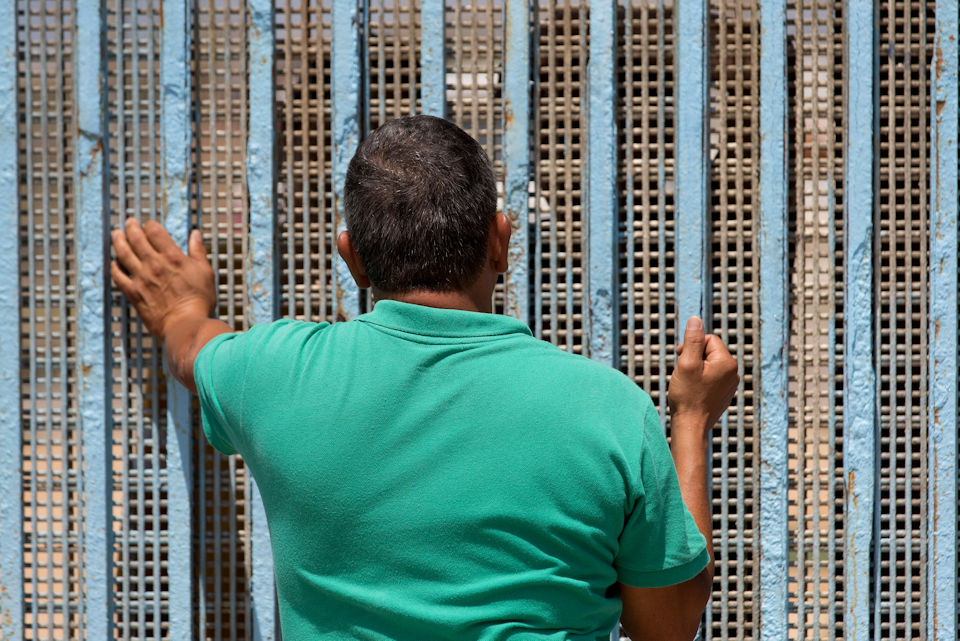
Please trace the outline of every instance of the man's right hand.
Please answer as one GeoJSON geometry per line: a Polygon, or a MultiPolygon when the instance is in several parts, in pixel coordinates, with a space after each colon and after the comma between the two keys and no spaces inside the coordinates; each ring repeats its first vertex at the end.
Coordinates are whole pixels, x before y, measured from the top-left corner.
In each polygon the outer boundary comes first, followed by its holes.
{"type": "Polygon", "coordinates": [[[695,425],[704,427],[704,438],[729,405],[736,392],[740,380],[737,370],[737,364],[721,340],[713,334],[705,335],[703,324],[699,317],[691,317],[687,324],[683,341],[678,348],[678,360],[669,384],[668,401],[674,423],[680,422],[688,426],[695,425]]]}

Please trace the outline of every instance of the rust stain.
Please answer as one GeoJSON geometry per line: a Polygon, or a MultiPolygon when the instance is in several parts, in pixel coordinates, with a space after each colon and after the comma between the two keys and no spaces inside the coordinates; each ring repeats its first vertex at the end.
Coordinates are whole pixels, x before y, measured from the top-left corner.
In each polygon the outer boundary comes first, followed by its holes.
{"type": "Polygon", "coordinates": [[[98,139],[94,146],[91,148],[90,155],[91,161],[95,160],[97,156],[102,150],[102,139],[98,139]]]}
{"type": "Polygon", "coordinates": [[[944,108],[945,108],[946,102],[945,100],[940,100],[936,101],[936,116],[940,116],[944,108]]]}
{"type": "Polygon", "coordinates": [[[508,129],[512,126],[514,119],[514,115],[512,105],[509,101],[504,104],[504,128],[508,129]]]}
{"type": "Polygon", "coordinates": [[[935,77],[939,79],[942,74],[945,62],[944,64],[942,47],[938,44],[935,49],[935,77]]]}
{"type": "Polygon", "coordinates": [[[87,377],[91,374],[92,368],[91,364],[84,363],[81,367],[82,372],[82,376],[86,378],[87,377]]]}

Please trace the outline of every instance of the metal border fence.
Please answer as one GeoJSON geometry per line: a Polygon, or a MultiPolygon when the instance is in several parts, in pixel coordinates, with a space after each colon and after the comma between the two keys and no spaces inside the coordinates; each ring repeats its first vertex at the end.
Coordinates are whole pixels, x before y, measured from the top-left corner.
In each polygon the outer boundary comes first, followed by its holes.
{"type": "Polygon", "coordinates": [[[159,351],[108,282],[109,229],[128,215],[159,218],[182,244],[195,225],[210,237],[224,317],[238,329],[284,316],[348,321],[371,305],[334,254],[347,164],[362,136],[388,117],[418,112],[450,117],[480,139],[493,159],[503,208],[514,226],[510,268],[496,294],[497,310],[526,321],[542,339],[625,371],[662,402],[679,320],[698,313],[736,349],[745,386],[712,441],[718,575],[702,631],[704,638],[956,639],[958,635],[958,174],[958,1],[764,0],[493,1],[421,0],[197,0],[15,0],[0,9],[0,200],[8,204],[0,247],[0,639],[279,638],[269,537],[257,487],[239,462],[221,457],[201,442],[194,400],[164,372],[159,351]]]}

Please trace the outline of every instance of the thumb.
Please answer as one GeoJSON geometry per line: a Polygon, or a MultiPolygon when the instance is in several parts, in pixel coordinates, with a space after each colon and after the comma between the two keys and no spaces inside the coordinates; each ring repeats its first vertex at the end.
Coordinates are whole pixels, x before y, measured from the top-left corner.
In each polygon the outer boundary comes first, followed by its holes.
{"type": "Polygon", "coordinates": [[[206,260],[206,249],[203,243],[201,230],[195,229],[190,232],[188,247],[188,252],[190,257],[206,260]]]}
{"type": "Polygon", "coordinates": [[[699,367],[702,362],[703,358],[705,342],[705,332],[703,322],[699,317],[694,316],[689,319],[685,330],[683,343],[684,347],[678,358],[678,364],[688,367],[699,367]]]}

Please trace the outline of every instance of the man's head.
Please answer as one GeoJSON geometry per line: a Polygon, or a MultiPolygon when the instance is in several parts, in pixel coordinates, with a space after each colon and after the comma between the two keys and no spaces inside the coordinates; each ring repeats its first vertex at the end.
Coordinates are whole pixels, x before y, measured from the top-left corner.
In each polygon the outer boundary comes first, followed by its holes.
{"type": "Polygon", "coordinates": [[[489,253],[491,228],[496,218],[496,185],[490,162],[481,146],[459,127],[445,120],[429,116],[410,116],[387,122],[374,131],[360,145],[349,166],[344,187],[344,202],[349,245],[341,238],[338,244],[349,265],[352,252],[362,265],[363,276],[379,291],[394,294],[416,291],[441,292],[463,290],[472,285],[483,272],[489,253]]]}

